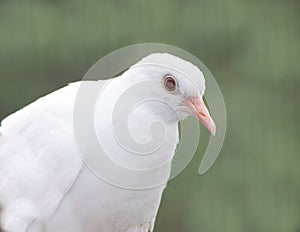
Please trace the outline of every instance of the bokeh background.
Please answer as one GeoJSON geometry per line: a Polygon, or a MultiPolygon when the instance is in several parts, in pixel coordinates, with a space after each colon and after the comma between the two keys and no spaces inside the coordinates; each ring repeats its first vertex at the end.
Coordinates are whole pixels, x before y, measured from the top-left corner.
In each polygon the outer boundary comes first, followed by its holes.
{"type": "Polygon", "coordinates": [[[185,49],[202,60],[214,75],[223,92],[228,112],[228,127],[226,140],[219,158],[211,170],[203,176],[196,174],[204,148],[200,147],[193,161],[183,173],[170,183],[164,195],[156,226],[156,232],[183,231],[196,232],[200,231],[211,232],[251,232],[255,231],[290,232],[300,232],[300,109],[299,105],[300,95],[300,2],[296,0],[191,0],[187,1],[173,0],[133,0],[129,1],[113,0],[63,0],[0,0],[0,119],[31,102],[35,99],[58,88],[82,78],[85,73],[99,58],[116,49],[136,43],[151,42],[166,43],[185,49]]]}

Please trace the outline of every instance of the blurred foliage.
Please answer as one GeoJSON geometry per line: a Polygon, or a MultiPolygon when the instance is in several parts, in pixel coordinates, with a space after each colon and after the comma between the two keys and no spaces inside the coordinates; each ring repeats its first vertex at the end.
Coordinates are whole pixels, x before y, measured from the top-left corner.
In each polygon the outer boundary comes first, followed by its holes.
{"type": "Polygon", "coordinates": [[[156,231],[198,231],[213,232],[217,231],[240,232],[266,231],[279,232],[297,232],[300,227],[300,143],[300,111],[299,106],[300,68],[299,64],[300,38],[300,2],[295,0],[207,0],[203,1],[157,0],[148,1],[142,0],[123,1],[119,0],[89,0],[85,1],[73,0],[58,1],[42,0],[0,0],[0,119],[37,98],[66,84],[80,79],[92,64],[109,52],[127,45],[144,42],[155,42],[171,44],[187,50],[202,60],[211,70],[223,91],[228,111],[228,126],[227,137],[219,159],[211,170],[205,176],[197,176],[197,170],[201,158],[199,153],[182,174],[169,184],[163,199],[157,222],[156,231]]]}

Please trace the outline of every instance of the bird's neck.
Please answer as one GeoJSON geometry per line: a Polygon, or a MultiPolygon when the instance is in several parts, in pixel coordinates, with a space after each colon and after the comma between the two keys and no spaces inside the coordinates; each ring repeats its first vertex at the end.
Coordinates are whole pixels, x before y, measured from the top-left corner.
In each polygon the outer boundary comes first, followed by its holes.
{"type": "Polygon", "coordinates": [[[121,91],[127,83],[114,79],[106,87],[98,101],[95,111],[95,128],[98,139],[107,156],[119,166],[125,167],[129,170],[134,170],[138,172],[141,170],[146,170],[137,181],[147,178],[150,185],[162,184],[168,180],[170,174],[171,164],[178,141],[178,124],[176,120],[166,120],[154,111],[152,107],[155,107],[155,103],[145,104],[141,104],[129,95],[121,91]]]}

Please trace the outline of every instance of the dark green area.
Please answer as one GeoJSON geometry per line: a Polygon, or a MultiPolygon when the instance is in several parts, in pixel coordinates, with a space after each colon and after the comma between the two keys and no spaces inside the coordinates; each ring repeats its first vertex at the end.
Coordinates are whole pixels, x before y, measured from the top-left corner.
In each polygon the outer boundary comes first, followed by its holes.
{"type": "Polygon", "coordinates": [[[211,170],[205,176],[198,176],[197,172],[201,157],[197,155],[187,169],[177,178],[170,183],[163,199],[157,222],[156,231],[254,232],[297,232],[300,228],[300,125],[299,121],[300,77],[300,1],[293,0],[207,0],[203,1],[155,0],[151,1],[139,0],[126,1],[116,0],[89,0],[85,1],[73,0],[58,1],[42,0],[0,0],[0,119],[43,95],[68,83],[81,79],[90,66],[108,52],[134,43],[149,42],[167,43],[185,49],[202,60],[214,75],[223,92],[227,106],[228,116],[228,127],[227,136],[221,155],[211,170]]]}

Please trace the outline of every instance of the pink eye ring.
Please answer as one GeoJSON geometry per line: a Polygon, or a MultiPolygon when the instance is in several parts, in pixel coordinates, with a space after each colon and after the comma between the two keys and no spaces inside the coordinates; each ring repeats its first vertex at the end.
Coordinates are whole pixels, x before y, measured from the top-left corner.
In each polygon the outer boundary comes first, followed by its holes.
{"type": "Polygon", "coordinates": [[[169,74],[168,74],[164,76],[164,85],[165,89],[171,92],[174,92],[177,88],[177,82],[174,76],[173,76],[169,74]]]}

